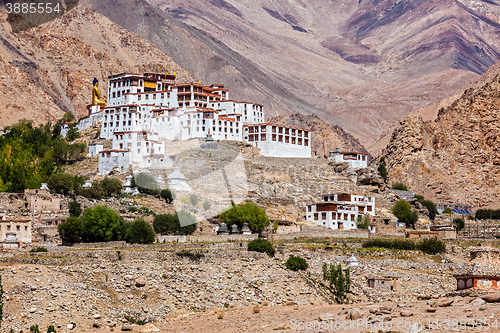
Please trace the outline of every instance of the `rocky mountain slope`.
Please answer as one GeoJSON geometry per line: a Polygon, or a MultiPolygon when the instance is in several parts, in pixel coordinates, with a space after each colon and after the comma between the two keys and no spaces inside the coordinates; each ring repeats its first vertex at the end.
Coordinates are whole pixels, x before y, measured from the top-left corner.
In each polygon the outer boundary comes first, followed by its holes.
{"type": "MultiPolygon", "coordinates": [[[[436,121],[423,121],[421,117],[404,120],[393,133],[389,144],[383,153],[387,161],[390,182],[403,181],[414,191],[440,202],[471,204],[476,207],[500,207],[499,189],[498,185],[500,174],[500,156],[499,145],[500,131],[498,124],[500,117],[500,76],[497,75],[480,86],[467,89],[460,98],[453,102],[449,107],[440,109],[436,121]]],[[[491,78],[492,70],[484,77],[491,78]]],[[[478,83],[486,79],[482,78],[478,83]]]]}
{"type": "Polygon", "coordinates": [[[174,62],[166,55],[156,49],[150,42],[139,36],[124,29],[93,10],[83,6],[78,6],[63,16],[45,24],[20,33],[13,33],[4,12],[0,12],[0,69],[3,74],[0,78],[0,102],[3,106],[0,110],[0,128],[12,124],[23,118],[33,119],[37,123],[56,120],[65,112],[69,111],[80,117],[87,113],[86,107],[91,101],[92,80],[96,76],[100,81],[101,91],[106,95],[108,75],[128,71],[175,71],[179,81],[193,80],[193,76],[174,62]]]}
{"type": "Polygon", "coordinates": [[[222,82],[228,84],[234,98],[257,101],[264,104],[271,115],[302,113],[316,115],[345,129],[366,145],[412,110],[442,100],[476,77],[500,59],[500,49],[498,41],[500,7],[496,1],[447,0],[443,1],[347,0],[340,3],[323,0],[256,1],[242,0],[208,0],[204,1],[182,0],[126,0],[118,2],[109,0],[83,0],[84,4],[89,5],[119,24],[147,38],[181,65],[206,82],[222,82]]]}

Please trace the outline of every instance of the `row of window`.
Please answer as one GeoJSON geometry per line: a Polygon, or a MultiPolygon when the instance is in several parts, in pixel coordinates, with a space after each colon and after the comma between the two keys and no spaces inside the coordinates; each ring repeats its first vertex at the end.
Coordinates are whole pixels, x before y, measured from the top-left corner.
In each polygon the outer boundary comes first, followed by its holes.
{"type": "MultiPolygon", "coordinates": [[[[309,144],[309,140],[305,139],[287,136],[272,134],[272,138],[271,136],[272,141],[276,141],[281,142],[294,144],[308,146],[309,144]]],[[[249,135],[247,140],[251,142],[255,141],[259,141],[259,137],[261,142],[262,141],[266,141],[268,138],[266,133],[258,135],[260,134],[249,135]]]]}
{"type": "MultiPolygon", "coordinates": [[[[290,134],[294,136],[296,135],[300,137],[301,137],[303,133],[303,136],[307,138],[308,136],[308,131],[297,130],[293,128],[289,128],[276,126],[272,126],[272,133],[276,133],[290,135],[290,134]]],[[[260,132],[267,132],[267,125],[261,125],[261,126],[249,126],[248,128],[248,132],[251,133],[259,133],[259,127],[260,127],[260,132]]]]}
{"type": "MultiPolygon", "coordinates": [[[[9,225],[2,225],[2,227],[6,227],[6,229],[7,231],[11,231],[11,226],[9,225]]],[[[15,229],[15,230],[20,231],[21,231],[21,226],[17,225],[15,229]]],[[[27,231],[28,231],[28,226],[24,226],[24,230],[27,231]]]]}
{"type": "MultiPolygon", "coordinates": [[[[332,213],[332,219],[336,220],[355,221],[355,214],[339,213],[332,213]]],[[[327,218],[327,213],[325,212],[321,213],[314,213],[314,220],[322,220],[326,220],[327,218]]]]}

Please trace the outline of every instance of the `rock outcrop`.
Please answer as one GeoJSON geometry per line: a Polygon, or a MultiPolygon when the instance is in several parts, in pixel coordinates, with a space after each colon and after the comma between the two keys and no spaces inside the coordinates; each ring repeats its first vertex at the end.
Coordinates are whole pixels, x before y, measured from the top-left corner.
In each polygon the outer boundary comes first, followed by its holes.
{"type": "Polygon", "coordinates": [[[389,183],[404,182],[414,191],[438,202],[463,203],[479,207],[490,205],[497,207],[500,203],[499,193],[500,169],[500,130],[498,123],[500,116],[500,76],[496,76],[482,86],[467,89],[460,98],[445,109],[441,109],[435,121],[425,122],[420,118],[402,120],[400,125],[393,133],[390,143],[383,152],[386,159],[389,176],[389,183]]]}

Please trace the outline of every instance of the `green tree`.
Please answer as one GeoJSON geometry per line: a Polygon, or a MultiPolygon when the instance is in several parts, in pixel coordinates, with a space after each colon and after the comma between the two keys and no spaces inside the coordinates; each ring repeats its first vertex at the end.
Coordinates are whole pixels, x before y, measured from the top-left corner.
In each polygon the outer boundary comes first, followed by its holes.
{"type": "Polygon", "coordinates": [[[56,333],[55,327],[53,325],[49,325],[47,328],[47,333],[56,333]]]}
{"type": "Polygon", "coordinates": [[[171,203],[175,200],[175,193],[169,189],[163,189],[160,193],[160,195],[166,202],[170,204],[171,203]]]}
{"type": "Polygon", "coordinates": [[[33,324],[30,328],[30,333],[40,333],[38,324],[34,325],[33,324]]]}
{"type": "Polygon", "coordinates": [[[178,233],[183,235],[187,235],[191,234],[195,232],[197,227],[196,220],[195,216],[189,212],[184,210],[180,210],[182,211],[177,212],[178,219],[180,227],[178,233]]]}
{"type": "Polygon", "coordinates": [[[56,173],[52,175],[51,175],[49,179],[48,180],[48,186],[51,191],[60,194],[68,195],[70,193],[74,186],[74,176],[70,174],[64,173],[56,173]]]}
{"type": "Polygon", "coordinates": [[[66,135],[66,140],[69,141],[73,141],[80,137],[80,134],[78,129],[76,125],[74,123],[72,126],[71,124],[66,135]]]}
{"type": "Polygon", "coordinates": [[[164,235],[168,234],[175,235],[188,235],[194,233],[196,230],[197,226],[195,217],[190,213],[186,211],[182,210],[173,214],[160,214],[155,216],[153,224],[154,229],[156,233],[164,235]]]}
{"type": "Polygon", "coordinates": [[[211,205],[209,201],[204,201],[203,206],[204,210],[206,211],[210,209],[211,207],[211,205]]]}
{"type": "Polygon", "coordinates": [[[132,181],[131,181],[133,185],[137,187],[140,192],[143,193],[152,195],[156,195],[160,194],[160,187],[155,178],[150,175],[151,174],[144,173],[140,173],[138,174],[133,176],[132,181]]]}
{"type": "Polygon", "coordinates": [[[418,243],[418,249],[425,253],[434,255],[440,253],[444,252],[446,249],[445,244],[442,240],[435,238],[432,238],[428,239],[424,239],[418,243]]]}
{"type": "Polygon", "coordinates": [[[69,210],[70,216],[78,217],[80,216],[82,212],[81,205],[76,199],[73,199],[69,204],[69,210]]]}
{"type": "Polygon", "coordinates": [[[104,179],[100,181],[99,185],[103,192],[105,196],[109,197],[111,196],[120,194],[122,190],[122,185],[121,181],[115,178],[113,178],[105,177],[104,179]]]}
{"type": "Polygon", "coordinates": [[[420,200],[422,201],[418,201],[425,207],[426,207],[429,212],[429,218],[432,220],[434,220],[438,212],[437,211],[436,205],[431,201],[429,200],[420,200]]]}
{"type": "Polygon", "coordinates": [[[406,223],[407,226],[411,226],[414,230],[415,228],[415,224],[418,220],[418,214],[417,212],[412,210],[410,205],[406,200],[402,199],[398,201],[397,201],[392,210],[392,213],[397,217],[399,221],[406,223]]]}
{"type": "Polygon", "coordinates": [[[462,230],[465,226],[465,221],[461,218],[454,218],[452,222],[456,227],[458,231],[462,230]]]}
{"type": "Polygon", "coordinates": [[[328,265],[324,263],[322,268],[323,274],[323,278],[329,285],[330,290],[335,296],[337,302],[342,303],[346,302],[346,293],[350,291],[350,286],[351,282],[349,268],[343,271],[341,265],[339,264],[336,266],[332,264],[328,265]]]}
{"type": "Polygon", "coordinates": [[[356,222],[357,222],[357,228],[360,229],[368,229],[370,224],[370,218],[366,215],[359,215],[356,222]]]}
{"type": "Polygon", "coordinates": [[[267,253],[270,257],[274,257],[275,253],[275,250],[273,246],[268,240],[262,239],[254,239],[248,243],[248,251],[252,251],[256,252],[267,253]]]}
{"type": "Polygon", "coordinates": [[[149,223],[142,219],[137,219],[132,223],[129,231],[127,235],[127,242],[134,244],[150,244],[155,242],[156,236],[155,232],[149,223]]]}
{"type": "Polygon", "coordinates": [[[382,156],[380,159],[378,169],[380,176],[385,180],[383,181],[387,182],[387,174],[385,158],[382,156]]]}
{"type": "Polygon", "coordinates": [[[125,229],[123,228],[124,222],[114,210],[110,209],[106,206],[97,206],[93,208],[87,208],[81,217],[82,227],[82,233],[81,237],[83,242],[104,242],[125,240],[125,229]]]}
{"type": "Polygon", "coordinates": [[[60,134],[61,129],[61,125],[66,122],[71,122],[75,121],[75,118],[73,114],[69,112],[68,112],[64,114],[62,118],[57,121],[52,131],[52,136],[54,139],[58,137],[60,134]]]}
{"type": "Polygon", "coordinates": [[[71,216],[64,222],[58,225],[58,232],[62,241],[70,244],[77,243],[81,242],[82,227],[82,223],[80,219],[74,216],[71,216]]]}
{"type": "Polygon", "coordinates": [[[270,223],[265,210],[261,208],[254,203],[250,202],[244,202],[246,203],[236,206],[234,206],[230,209],[220,214],[219,218],[223,222],[230,228],[235,223],[241,231],[244,223],[248,223],[250,229],[254,232],[258,232],[264,230],[270,223]]]}

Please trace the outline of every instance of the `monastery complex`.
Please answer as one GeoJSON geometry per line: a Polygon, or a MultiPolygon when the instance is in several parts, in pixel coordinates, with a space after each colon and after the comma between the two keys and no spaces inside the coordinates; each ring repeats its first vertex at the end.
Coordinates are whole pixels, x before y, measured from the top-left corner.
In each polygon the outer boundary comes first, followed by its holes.
{"type": "MultiPolygon", "coordinates": [[[[97,122],[101,122],[101,138],[114,140],[112,149],[105,150],[90,146],[90,151],[94,154],[99,154],[99,173],[107,174],[117,166],[126,172],[144,168],[161,161],[168,154],[164,144],[169,141],[211,137],[215,140],[245,141],[260,149],[262,155],[278,157],[311,158],[310,131],[305,129],[268,123],[265,122],[263,106],[259,104],[229,100],[228,90],[222,85],[205,86],[200,83],[188,83],[175,85],[175,75],[145,73],[144,75],[124,73],[108,77],[108,96],[107,105],[95,103],[89,106],[89,116],[81,119],[77,125],[80,132],[97,122]]],[[[64,124],[61,131],[64,136],[69,128],[69,124],[64,124]]]]}

